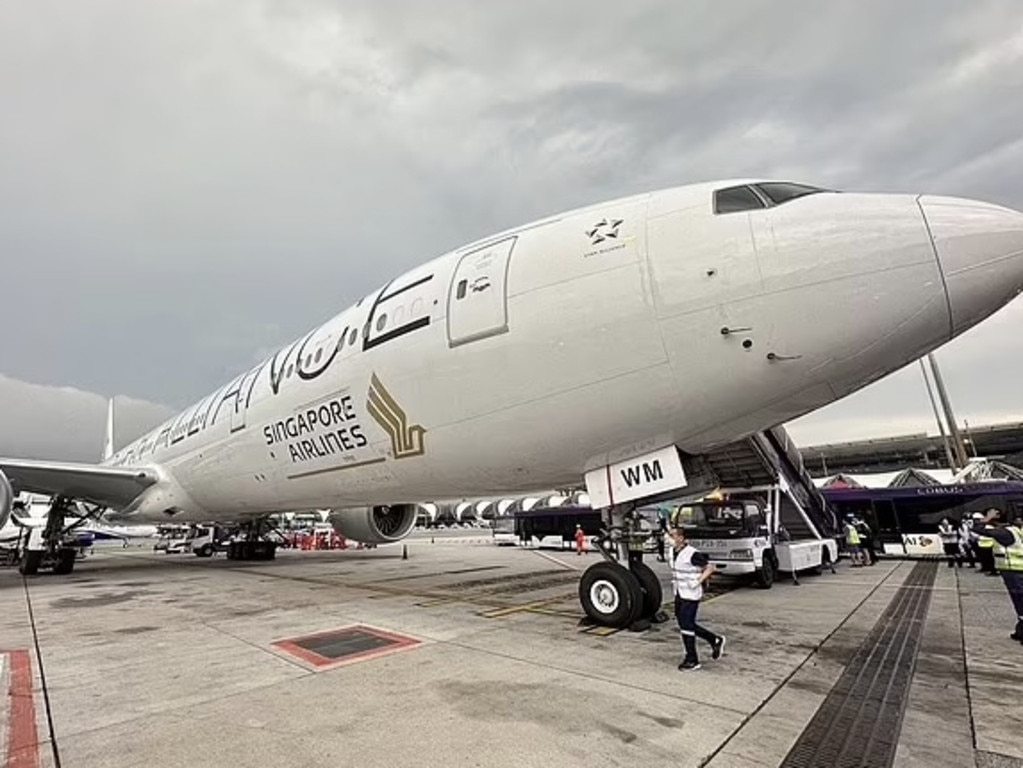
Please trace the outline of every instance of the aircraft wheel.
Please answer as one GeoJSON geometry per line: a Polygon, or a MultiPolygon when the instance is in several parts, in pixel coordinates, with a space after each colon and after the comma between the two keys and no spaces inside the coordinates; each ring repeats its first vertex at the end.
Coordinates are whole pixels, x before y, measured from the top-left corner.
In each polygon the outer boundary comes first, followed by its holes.
{"type": "Polygon", "coordinates": [[[19,568],[19,572],[23,575],[36,575],[38,571],[44,553],[40,550],[27,550],[23,553],[19,568]]]}
{"type": "Polygon", "coordinates": [[[628,627],[640,614],[643,607],[644,594],[638,578],[630,571],[617,563],[601,562],[588,567],[580,580],[579,595],[582,606],[588,617],[598,624],[618,628],[628,627]]]}
{"type": "Polygon", "coordinates": [[[661,609],[663,601],[663,590],[659,579],[655,572],[645,563],[638,562],[631,565],[630,570],[639,580],[643,595],[642,606],[638,618],[653,618],[661,609]]]}
{"type": "Polygon", "coordinates": [[[77,556],[77,550],[73,548],[61,548],[57,554],[57,561],[53,569],[53,573],[57,575],[66,575],[73,572],[77,556]]]}
{"type": "Polygon", "coordinates": [[[208,544],[203,544],[196,552],[196,556],[204,558],[211,557],[213,553],[213,549],[212,545],[208,544]]]}

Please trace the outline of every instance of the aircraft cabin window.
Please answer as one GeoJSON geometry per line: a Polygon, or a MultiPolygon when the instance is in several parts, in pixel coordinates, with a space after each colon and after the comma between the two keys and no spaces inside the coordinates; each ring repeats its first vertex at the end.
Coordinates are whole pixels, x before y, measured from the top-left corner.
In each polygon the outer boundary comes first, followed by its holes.
{"type": "Polygon", "coordinates": [[[744,185],[725,189],[717,190],[714,194],[714,213],[721,214],[759,209],[766,207],[763,201],[750,187],[744,185]]]}
{"type": "Polygon", "coordinates": [[[358,335],[358,331],[356,328],[352,328],[349,334],[348,343],[350,347],[355,344],[357,340],[358,335]]]}
{"type": "Polygon", "coordinates": [[[386,313],[383,313],[377,318],[376,329],[379,332],[383,331],[383,330],[386,325],[387,317],[386,313]]]}
{"type": "Polygon", "coordinates": [[[322,357],[322,347],[321,349],[317,349],[317,350],[314,357],[314,361],[315,363],[319,363],[322,357]]]}
{"type": "Polygon", "coordinates": [[[823,189],[800,184],[785,182],[768,182],[755,185],[755,188],[776,206],[794,199],[808,195],[828,191],[823,189]]]}
{"type": "Polygon", "coordinates": [[[467,280],[464,279],[459,282],[457,287],[456,298],[460,300],[461,299],[465,298],[467,291],[467,280]]]}
{"type": "Polygon", "coordinates": [[[286,374],[286,378],[290,378],[292,375],[294,370],[293,365],[289,365],[286,374]]]}
{"type": "Polygon", "coordinates": [[[410,312],[411,316],[416,317],[423,313],[423,298],[417,298],[413,301],[410,312]]]}

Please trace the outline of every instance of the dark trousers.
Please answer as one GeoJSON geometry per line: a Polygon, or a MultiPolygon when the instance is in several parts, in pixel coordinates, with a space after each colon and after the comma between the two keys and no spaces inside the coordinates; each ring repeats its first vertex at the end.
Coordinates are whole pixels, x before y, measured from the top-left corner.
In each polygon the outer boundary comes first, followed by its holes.
{"type": "Polygon", "coordinates": [[[1023,641],[1023,572],[1019,571],[1003,571],[1001,574],[1013,605],[1017,616],[1017,620],[1015,630],[1016,635],[1023,641]]]}
{"type": "Polygon", "coordinates": [[[959,545],[955,542],[943,544],[944,553],[948,558],[948,567],[953,568],[958,561],[960,566],[962,564],[959,558],[959,545]]]}
{"type": "Polygon", "coordinates": [[[698,657],[696,649],[696,638],[698,637],[712,644],[717,640],[717,635],[697,624],[696,621],[700,600],[686,600],[675,595],[675,614],[682,636],[686,661],[698,662],[698,657]]]}
{"type": "Polygon", "coordinates": [[[980,565],[980,569],[982,572],[995,573],[995,565],[993,549],[989,547],[978,547],[977,554],[980,565]]]}

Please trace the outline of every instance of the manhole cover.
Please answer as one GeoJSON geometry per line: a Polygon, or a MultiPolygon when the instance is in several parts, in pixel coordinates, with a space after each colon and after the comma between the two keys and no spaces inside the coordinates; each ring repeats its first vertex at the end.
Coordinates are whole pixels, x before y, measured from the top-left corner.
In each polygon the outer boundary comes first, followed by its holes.
{"type": "Polygon", "coordinates": [[[353,626],[331,631],[277,641],[272,645],[317,667],[333,666],[358,660],[363,660],[417,645],[419,641],[413,638],[363,626],[353,626]]]}

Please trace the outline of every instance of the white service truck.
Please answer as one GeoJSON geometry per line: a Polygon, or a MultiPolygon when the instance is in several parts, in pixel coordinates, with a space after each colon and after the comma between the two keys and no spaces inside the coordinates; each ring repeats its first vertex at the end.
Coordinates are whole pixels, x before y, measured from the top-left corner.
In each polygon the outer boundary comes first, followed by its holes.
{"type": "Polygon", "coordinates": [[[214,524],[201,524],[192,526],[186,537],[186,551],[190,551],[198,557],[209,557],[218,552],[226,551],[229,535],[225,528],[214,524]]]}
{"type": "MultiPolygon", "coordinates": [[[[819,572],[838,560],[838,544],[834,539],[816,538],[793,539],[786,531],[774,509],[763,505],[760,500],[747,498],[694,500],[679,505],[672,515],[673,524],[684,529],[688,538],[697,549],[707,554],[719,574],[751,578],[762,588],[770,588],[779,572],[795,573],[806,570],[819,572]]],[[[773,507],[780,506],[780,498],[773,507]]]]}

